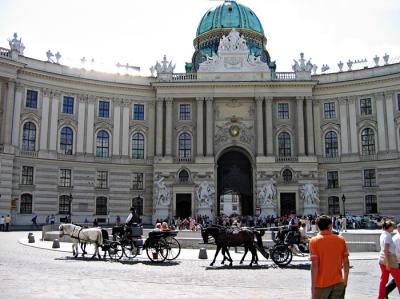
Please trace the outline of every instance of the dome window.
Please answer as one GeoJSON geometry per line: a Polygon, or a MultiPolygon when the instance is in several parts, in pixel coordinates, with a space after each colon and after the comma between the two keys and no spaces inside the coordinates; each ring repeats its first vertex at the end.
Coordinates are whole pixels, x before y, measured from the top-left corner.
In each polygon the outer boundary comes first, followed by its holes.
{"type": "Polygon", "coordinates": [[[230,12],[232,12],[232,7],[229,7],[228,10],[230,12]]]}

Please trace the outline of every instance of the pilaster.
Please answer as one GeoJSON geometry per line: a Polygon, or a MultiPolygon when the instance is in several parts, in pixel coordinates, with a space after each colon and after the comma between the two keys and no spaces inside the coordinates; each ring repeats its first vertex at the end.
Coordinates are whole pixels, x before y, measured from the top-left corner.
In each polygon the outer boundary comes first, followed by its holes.
{"type": "Polygon", "coordinates": [[[157,112],[156,115],[156,137],[157,135],[156,142],[156,155],[158,156],[162,156],[163,152],[163,98],[157,98],[156,107],[157,112]]]}
{"type": "Polygon", "coordinates": [[[147,141],[147,157],[151,157],[152,158],[154,157],[155,149],[155,106],[154,102],[150,99],[147,105],[148,109],[148,123],[149,129],[147,141]]]}
{"type": "Polygon", "coordinates": [[[58,137],[57,139],[59,109],[60,93],[57,91],[52,91],[50,96],[51,98],[51,116],[50,125],[49,146],[49,150],[54,151],[58,150],[57,149],[57,143],[58,137]]]}
{"type": "Polygon", "coordinates": [[[165,155],[169,157],[172,156],[172,126],[173,116],[172,114],[173,98],[167,98],[165,99],[166,105],[166,127],[165,146],[165,155]]]}
{"type": "Polygon", "coordinates": [[[123,108],[122,111],[122,156],[126,157],[130,155],[129,152],[129,147],[130,141],[129,134],[129,130],[130,116],[129,118],[130,112],[131,102],[128,100],[123,100],[122,103],[123,108]]]}
{"type": "Polygon", "coordinates": [[[40,151],[47,151],[48,147],[48,142],[49,124],[50,102],[50,90],[46,89],[43,89],[42,92],[43,97],[42,98],[42,114],[41,118],[40,139],[40,145],[39,147],[40,151]]]}
{"type": "Polygon", "coordinates": [[[351,149],[351,153],[356,154],[358,153],[358,143],[357,126],[356,122],[357,118],[356,113],[356,107],[357,99],[355,96],[351,96],[348,101],[349,109],[349,117],[350,129],[351,149]]]}
{"type": "Polygon", "coordinates": [[[387,151],[386,138],[385,121],[384,100],[384,94],[382,93],[375,93],[374,96],[376,104],[377,114],[378,144],[379,142],[378,147],[380,152],[385,152],[387,151]]]}
{"type": "Polygon", "coordinates": [[[112,137],[113,143],[113,156],[118,157],[116,156],[120,156],[120,140],[121,134],[120,130],[121,122],[121,110],[120,103],[116,100],[114,100],[113,103],[114,110],[113,113],[113,139],[112,137]]]}
{"type": "Polygon", "coordinates": [[[95,139],[94,132],[94,126],[95,106],[95,102],[96,100],[94,96],[89,96],[88,98],[87,119],[87,128],[86,149],[86,153],[90,154],[94,154],[94,150],[93,143],[95,139]]]}
{"type": "Polygon", "coordinates": [[[213,98],[211,97],[207,97],[206,100],[206,128],[206,138],[207,142],[206,143],[207,147],[206,148],[206,152],[207,156],[212,156],[213,154],[213,139],[214,141],[213,134],[214,119],[213,106],[213,98]]]}
{"type": "Polygon", "coordinates": [[[393,92],[386,92],[384,95],[386,103],[386,118],[387,122],[388,142],[388,146],[390,151],[396,151],[396,133],[394,120],[393,97],[394,97],[393,92]]]}
{"type": "Polygon", "coordinates": [[[197,140],[196,145],[197,143],[197,156],[202,156],[204,155],[203,151],[204,147],[204,143],[203,120],[203,110],[204,98],[202,97],[198,97],[197,99],[196,97],[197,107],[197,127],[196,125],[197,140]]]}
{"type": "Polygon", "coordinates": [[[313,100],[311,97],[307,97],[306,100],[306,106],[307,126],[307,141],[308,155],[313,155],[315,154],[314,143],[313,121],[313,100]]]}
{"type": "MultiPolygon", "coordinates": [[[[15,90],[15,95],[14,106],[13,117],[12,122],[13,120],[12,133],[12,145],[16,147],[20,146],[19,145],[20,127],[20,121],[21,107],[22,101],[23,85],[19,84],[17,84],[15,90]]],[[[38,127],[36,131],[38,134],[38,127]]]]}
{"type": "Polygon", "coordinates": [[[84,151],[85,129],[85,118],[87,102],[87,98],[84,94],[79,96],[78,115],[78,119],[77,140],[77,153],[81,153],[81,155],[84,151]]]}
{"type": "Polygon", "coordinates": [[[263,97],[256,97],[255,100],[256,101],[257,121],[256,125],[257,129],[257,156],[263,156],[264,154],[264,148],[263,129],[263,111],[262,106],[264,101],[263,97]]]}
{"type": "Polygon", "coordinates": [[[273,139],[273,125],[272,108],[272,104],[273,98],[271,97],[266,97],[266,107],[265,111],[266,125],[266,129],[265,134],[266,142],[267,156],[273,156],[273,150],[274,146],[273,139]]]}
{"type": "Polygon", "coordinates": [[[321,144],[322,139],[321,132],[321,118],[320,105],[319,101],[314,101],[313,103],[313,107],[314,127],[314,131],[315,149],[316,153],[319,157],[323,155],[322,142],[321,144]]]}
{"type": "Polygon", "coordinates": [[[303,104],[304,100],[303,97],[298,97],[296,98],[297,102],[297,118],[298,144],[298,155],[300,156],[304,156],[305,154],[305,149],[304,130],[304,117],[303,104]]]}
{"type": "Polygon", "coordinates": [[[341,136],[341,153],[344,154],[348,154],[349,152],[349,148],[348,143],[349,145],[348,134],[348,125],[347,104],[347,98],[340,98],[339,101],[340,118],[341,136]]]}
{"type": "Polygon", "coordinates": [[[3,121],[3,136],[4,144],[9,145],[11,145],[12,137],[12,133],[13,113],[14,103],[15,89],[15,85],[16,85],[15,81],[8,81],[7,86],[7,97],[5,103],[5,108],[3,111],[4,120],[3,121]]]}

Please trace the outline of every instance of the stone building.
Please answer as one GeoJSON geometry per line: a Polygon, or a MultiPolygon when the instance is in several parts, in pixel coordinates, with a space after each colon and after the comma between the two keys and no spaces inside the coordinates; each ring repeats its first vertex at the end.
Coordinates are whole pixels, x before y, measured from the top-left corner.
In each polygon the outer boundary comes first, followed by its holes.
{"type": "Polygon", "coordinates": [[[15,37],[10,42],[10,49],[0,48],[0,214],[12,214],[15,223],[29,223],[34,214],[41,223],[46,215],[55,214],[58,218],[71,215],[73,221],[80,222],[97,218],[101,221],[114,221],[117,215],[124,217],[133,204],[143,216],[144,222],[149,223],[156,218],[194,216],[198,214],[218,215],[220,208],[220,199],[230,195],[229,201],[239,201],[238,211],[242,214],[281,215],[295,209],[298,214],[319,213],[360,215],[367,214],[399,215],[400,207],[400,63],[388,64],[388,56],[375,66],[358,70],[349,70],[325,74],[312,74],[313,65],[301,55],[292,68],[292,72],[277,73],[267,50],[267,41],[260,22],[252,10],[234,1],[227,1],[205,13],[200,23],[194,41],[195,53],[184,74],[174,73],[172,63],[165,59],[153,66],[151,77],[124,76],[72,68],[57,63],[41,61],[23,56],[24,45],[15,37]]]}

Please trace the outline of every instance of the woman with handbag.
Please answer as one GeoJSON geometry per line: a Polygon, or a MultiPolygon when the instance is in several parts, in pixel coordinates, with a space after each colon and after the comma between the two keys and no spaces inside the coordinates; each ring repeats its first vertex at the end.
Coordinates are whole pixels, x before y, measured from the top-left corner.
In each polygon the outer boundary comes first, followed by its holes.
{"type": "Polygon", "coordinates": [[[392,233],[395,227],[394,223],[390,220],[382,220],[382,233],[380,237],[380,243],[381,249],[379,259],[379,263],[381,271],[381,275],[379,287],[379,294],[378,299],[382,299],[386,298],[386,285],[389,278],[390,273],[395,280],[396,284],[400,294],[400,270],[398,267],[396,255],[396,250],[394,242],[393,242],[391,233],[392,233]]]}

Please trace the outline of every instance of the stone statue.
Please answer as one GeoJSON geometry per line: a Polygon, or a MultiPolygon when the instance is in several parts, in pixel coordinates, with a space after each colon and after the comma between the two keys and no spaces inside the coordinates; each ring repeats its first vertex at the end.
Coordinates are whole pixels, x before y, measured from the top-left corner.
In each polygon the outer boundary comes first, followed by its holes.
{"type": "Polygon", "coordinates": [[[157,206],[169,206],[171,201],[171,197],[169,188],[166,185],[164,181],[163,183],[164,177],[161,177],[156,183],[158,189],[157,198],[157,206]]]}
{"type": "Polygon", "coordinates": [[[196,192],[199,203],[199,207],[211,207],[213,203],[213,196],[215,193],[215,189],[213,185],[207,182],[202,182],[199,186],[196,192]]]}
{"type": "Polygon", "coordinates": [[[274,207],[275,207],[276,203],[275,202],[275,198],[277,194],[276,182],[272,177],[262,188],[258,195],[258,197],[260,201],[261,206],[274,207]]]}
{"type": "Polygon", "coordinates": [[[311,62],[311,57],[306,64],[306,59],[304,59],[304,53],[300,53],[300,58],[298,61],[294,59],[294,64],[292,67],[293,71],[296,72],[311,72],[312,68],[313,70],[313,65],[311,62]]]}
{"type": "Polygon", "coordinates": [[[54,57],[53,52],[52,54],[51,50],[48,50],[46,53],[47,58],[47,62],[55,63],[54,62],[53,57],[54,57]]]}
{"type": "Polygon", "coordinates": [[[173,65],[172,66],[172,61],[168,61],[166,55],[164,55],[162,60],[161,63],[157,61],[155,65],[155,66],[151,67],[153,68],[152,74],[153,76],[154,70],[158,73],[156,74],[164,73],[168,73],[172,74],[176,66],[175,64],[173,65]]]}
{"type": "Polygon", "coordinates": [[[18,37],[17,33],[14,33],[13,35],[13,39],[8,39],[9,45],[11,50],[14,50],[18,52],[19,54],[23,55],[25,48],[24,44],[22,42],[22,38],[18,39],[18,37]]]}
{"type": "Polygon", "coordinates": [[[311,183],[306,183],[301,187],[300,194],[300,198],[302,198],[305,204],[311,205],[318,204],[319,202],[318,188],[316,187],[311,183]]]}
{"type": "Polygon", "coordinates": [[[58,51],[55,55],[57,65],[58,63],[59,65],[59,61],[62,56],[61,55],[58,51]]]}

